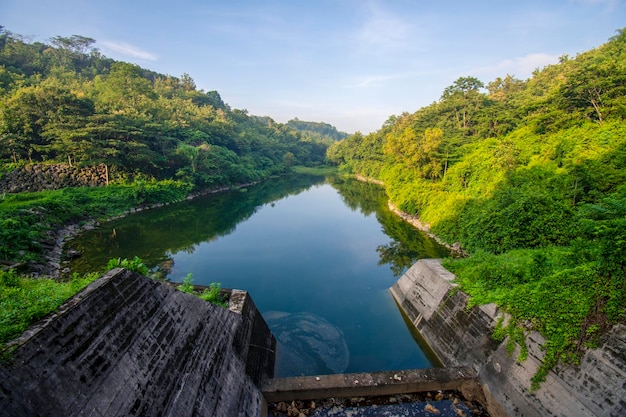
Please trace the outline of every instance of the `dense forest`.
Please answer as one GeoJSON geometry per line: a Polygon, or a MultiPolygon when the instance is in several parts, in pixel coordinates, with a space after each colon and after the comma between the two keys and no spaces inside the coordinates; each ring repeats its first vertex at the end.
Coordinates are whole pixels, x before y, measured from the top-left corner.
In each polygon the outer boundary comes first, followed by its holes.
{"type": "Polygon", "coordinates": [[[390,117],[378,131],[367,135],[355,134],[328,147],[328,157],[344,171],[382,180],[391,202],[404,211],[418,216],[434,233],[449,243],[459,242],[471,255],[468,259],[446,262],[475,304],[495,302],[513,317],[508,324],[499,326],[498,336],[508,335],[521,346],[520,360],[526,355],[524,337],[529,330],[538,330],[547,338],[545,363],[534,378],[535,386],[544,379],[547,371],[560,361],[574,363],[585,348],[596,345],[605,331],[613,324],[625,319],[626,299],[626,30],[619,30],[605,45],[573,57],[562,56],[559,63],[535,70],[531,78],[523,81],[509,75],[486,84],[471,76],[460,78],[444,90],[439,100],[415,112],[390,117]]]}
{"type": "Polygon", "coordinates": [[[77,166],[106,164],[116,178],[134,178],[138,175],[149,178],[181,180],[202,187],[254,181],[287,170],[294,165],[314,165],[323,163],[327,144],[338,138],[336,129],[322,123],[301,122],[296,126],[278,123],[269,118],[248,115],[246,110],[231,109],[216,91],[204,91],[197,88],[192,78],[187,74],[177,77],[159,74],[128,63],[115,61],[104,56],[94,47],[95,39],[76,35],[50,38],[50,44],[33,42],[3,29],[0,33],[0,161],[9,164],[6,169],[25,163],[46,162],[63,162],[77,166]]]}

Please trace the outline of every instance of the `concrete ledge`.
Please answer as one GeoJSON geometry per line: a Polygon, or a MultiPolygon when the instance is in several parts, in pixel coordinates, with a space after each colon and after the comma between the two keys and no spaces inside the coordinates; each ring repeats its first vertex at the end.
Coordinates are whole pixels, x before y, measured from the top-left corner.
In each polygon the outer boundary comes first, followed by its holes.
{"type": "Polygon", "coordinates": [[[262,393],[267,402],[273,402],[299,400],[309,400],[334,397],[335,398],[361,396],[381,396],[423,392],[437,390],[458,390],[469,400],[481,400],[482,392],[478,383],[477,374],[472,367],[453,367],[451,368],[435,368],[367,373],[361,373],[326,375],[301,377],[279,378],[267,380],[262,387],[262,393]]]}

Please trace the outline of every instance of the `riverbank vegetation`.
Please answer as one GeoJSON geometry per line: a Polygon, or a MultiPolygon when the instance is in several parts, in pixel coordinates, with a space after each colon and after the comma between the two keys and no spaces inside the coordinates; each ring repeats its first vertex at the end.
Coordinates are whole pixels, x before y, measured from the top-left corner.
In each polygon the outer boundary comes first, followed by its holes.
{"type": "Polygon", "coordinates": [[[189,74],[176,77],[156,73],[132,64],[115,61],[104,56],[94,47],[95,40],[77,35],[51,38],[49,44],[34,42],[0,27],[0,194],[0,260],[23,262],[39,259],[52,231],[68,223],[82,221],[88,218],[99,220],[116,216],[131,208],[182,200],[189,193],[254,182],[291,171],[294,166],[315,167],[323,164],[328,144],[347,135],[327,124],[294,119],[283,125],[269,118],[249,115],[246,110],[233,109],[222,100],[218,92],[198,89],[189,74]],[[107,188],[69,188],[28,193],[4,194],[11,188],[9,172],[37,164],[60,164],[76,167],[105,166],[107,188]]]}
{"type": "Polygon", "coordinates": [[[149,206],[154,204],[169,203],[183,200],[192,189],[191,184],[179,181],[169,180],[158,181],[154,180],[137,180],[128,184],[116,184],[105,187],[84,187],[26,193],[6,194],[0,202],[0,259],[10,260],[20,262],[40,261],[45,247],[53,247],[55,238],[54,232],[65,225],[80,222],[90,218],[100,221],[119,216],[132,208],[149,206]]]}
{"type": "Polygon", "coordinates": [[[626,299],[626,31],[620,30],[605,45],[573,57],[562,56],[559,63],[535,70],[530,80],[520,80],[508,74],[485,85],[474,77],[461,77],[443,92],[440,100],[415,112],[392,117],[376,132],[366,135],[357,133],[329,147],[327,155],[342,171],[382,180],[391,201],[404,211],[418,216],[436,234],[449,243],[460,242],[472,257],[445,263],[457,276],[459,282],[475,304],[495,302],[513,318],[499,330],[521,344],[524,355],[524,335],[534,329],[546,336],[544,363],[533,380],[535,388],[557,362],[575,363],[587,346],[595,346],[608,328],[625,318],[626,299]]]}
{"type": "Polygon", "coordinates": [[[6,352],[4,346],[8,342],[19,335],[32,323],[42,318],[59,307],[66,300],[98,277],[97,273],[81,276],[74,276],[70,280],[63,282],[48,278],[34,279],[18,275],[13,271],[0,271],[0,359],[6,352]]]}

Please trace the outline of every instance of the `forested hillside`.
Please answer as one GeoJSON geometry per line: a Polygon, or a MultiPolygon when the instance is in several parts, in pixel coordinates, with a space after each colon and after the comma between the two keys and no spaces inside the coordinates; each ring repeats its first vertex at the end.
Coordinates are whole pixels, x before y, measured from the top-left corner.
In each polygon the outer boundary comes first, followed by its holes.
{"type": "Polygon", "coordinates": [[[355,134],[329,148],[328,157],[344,171],[383,180],[390,200],[404,211],[418,215],[438,236],[451,243],[458,241],[472,255],[467,259],[446,263],[475,303],[496,302],[514,317],[500,332],[522,345],[521,360],[525,355],[523,335],[533,328],[547,337],[545,361],[534,380],[541,383],[546,373],[557,361],[575,362],[584,349],[595,344],[607,328],[625,317],[626,295],[626,31],[620,30],[605,45],[572,58],[563,55],[559,63],[534,72],[528,81],[508,75],[485,84],[473,77],[461,77],[443,91],[440,100],[415,112],[389,118],[379,131],[367,135],[355,134]]]}
{"type": "Polygon", "coordinates": [[[76,35],[51,38],[49,44],[30,42],[18,35],[2,30],[0,34],[0,160],[5,163],[20,164],[34,162],[64,162],[74,165],[106,164],[119,179],[140,176],[159,179],[177,179],[202,187],[253,181],[287,170],[294,164],[311,165],[323,163],[326,145],[285,125],[263,118],[250,117],[245,110],[232,109],[224,103],[216,91],[204,91],[197,88],[192,78],[185,74],[180,77],[158,74],[129,63],[115,61],[102,55],[93,47],[96,40],[76,35]]]}
{"type": "Polygon", "coordinates": [[[297,118],[287,121],[287,126],[295,130],[302,132],[306,137],[319,140],[329,144],[331,143],[348,137],[347,133],[338,131],[335,127],[327,123],[319,122],[302,121],[297,118]]]}

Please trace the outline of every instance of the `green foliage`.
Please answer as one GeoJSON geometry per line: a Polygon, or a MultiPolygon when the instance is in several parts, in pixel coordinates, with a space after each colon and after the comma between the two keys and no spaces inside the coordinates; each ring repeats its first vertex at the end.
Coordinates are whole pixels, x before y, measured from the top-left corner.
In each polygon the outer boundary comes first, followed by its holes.
{"type": "Polygon", "coordinates": [[[91,48],[95,40],[77,35],[51,38],[52,45],[27,44],[22,37],[4,31],[0,52],[0,162],[65,162],[78,165],[93,165],[104,163],[115,171],[132,177],[138,173],[160,180],[180,179],[201,188],[250,182],[284,171],[287,165],[316,165],[323,162],[327,145],[335,136],[344,137],[331,125],[294,121],[291,125],[277,123],[269,118],[249,116],[246,111],[229,109],[216,91],[200,91],[187,73],[178,78],[152,72],[132,64],[110,60],[91,48]]]}
{"type": "Polygon", "coordinates": [[[602,331],[625,318],[626,295],[626,279],[622,270],[624,263],[605,274],[599,272],[604,259],[594,243],[587,243],[582,247],[547,247],[539,249],[514,250],[501,255],[479,252],[467,259],[446,261],[444,265],[457,275],[457,280],[463,290],[471,295],[470,304],[475,305],[494,302],[511,315],[511,319],[506,326],[498,325],[495,337],[509,336],[508,342],[511,349],[516,343],[522,347],[520,360],[524,358],[525,352],[524,334],[530,330],[539,331],[546,339],[544,360],[533,380],[533,388],[537,388],[552,367],[560,361],[567,363],[576,363],[584,348],[595,343],[602,331]]]}
{"type": "Polygon", "coordinates": [[[228,302],[221,293],[221,283],[211,283],[209,287],[199,292],[195,288],[193,281],[193,273],[188,273],[184,278],[182,283],[177,286],[177,289],[188,294],[196,295],[201,299],[224,308],[228,307],[228,302]]]}
{"type": "Polygon", "coordinates": [[[0,202],[0,259],[7,259],[22,261],[37,259],[41,252],[40,242],[45,241],[50,232],[63,225],[92,218],[99,220],[117,216],[129,209],[156,203],[174,202],[183,200],[192,188],[188,183],[170,180],[161,181],[147,180],[139,180],[133,183],[103,187],[66,188],[67,189],[29,193],[7,194],[0,202]]]}
{"type": "Polygon", "coordinates": [[[92,274],[81,277],[74,275],[68,282],[60,282],[55,280],[42,278],[36,279],[18,276],[12,271],[0,271],[0,345],[4,345],[11,340],[18,336],[31,324],[57,309],[63,302],[97,278],[97,274],[92,274]]]}
{"type": "Polygon", "coordinates": [[[148,277],[149,272],[149,268],[145,265],[141,259],[136,256],[131,260],[118,258],[109,260],[104,270],[107,271],[117,268],[124,268],[148,277]]]}
{"type": "Polygon", "coordinates": [[[340,140],[347,138],[348,134],[344,132],[340,132],[333,126],[327,123],[319,122],[302,121],[297,118],[289,120],[286,125],[290,128],[299,131],[307,138],[327,143],[331,143],[340,140]]]}
{"type": "Polygon", "coordinates": [[[194,293],[193,277],[192,273],[188,273],[184,278],[182,284],[178,285],[177,287],[180,291],[191,294],[194,293]]]}
{"type": "Polygon", "coordinates": [[[208,289],[203,290],[198,296],[204,300],[225,308],[228,307],[228,302],[224,298],[221,293],[221,283],[211,283],[208,289]]]}
{"type": "Polygon", "coordinates": [[[471,258],[445,264],[456,273],[462,289],[471,295],[471,304],[496,303],[512,317],[496,329],[495,337],[507,338],[509,347],[521,346],[519,360],[525,357],[525,334],[536,329],[546,338],[544,360],[532,382],[535,389],[557,362],[575,363],[586,346],[595,346],[609,327],[625,318],[626,304],[626,121],[625,81],[626,35],[622,29],[607,44],[537,71],[525,82],[508,75],[487,84],[487,93],[483,92],[483,82],[472,77],[462,77],[444,91],[440,100],[411,114],[392,116],[378,131],[365,136],[357,133],[328,147],[327,158],[342,171],[382,179],[390,200],[403,211],[417,215],[438,236],[449,243],[458,242],[472,254],[471,258]]]}

